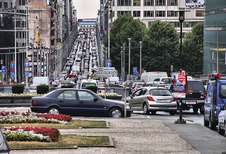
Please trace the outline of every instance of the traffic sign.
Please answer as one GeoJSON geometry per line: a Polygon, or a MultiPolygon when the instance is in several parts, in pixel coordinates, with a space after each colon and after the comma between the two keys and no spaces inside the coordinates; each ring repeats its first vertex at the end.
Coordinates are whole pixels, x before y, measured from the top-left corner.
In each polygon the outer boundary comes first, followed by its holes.
{"type": "Polygon", "coordinates": [[[25,67],[25,72],[29,72],[30,71],[29,67],[25,67]]]}
{"type": "Polygon", "coordinates": [[[15,64],[15,61],[11,61],[11,64],[15,64]]]}
{"type": "Polygon", "coordinates": [[[29,67],[29,62],[25,61],[25,67],[29,67]]]}
{"type": "Polygon", "coordinates": [[[15,68],[11,68],[11,73],[15,73],[15,68]]]}
{"type": "Polygon", "coordinates": [[[2,72],[2,74],[6,74],[6,66],[2,66],[1,68],[2,72]]]}
{"type": "Polygon", "coordinates": [[[10,64],[10,68],[15,68],[15,64],[10,64]]]}
{"type": "Polygon", "coordinates": [[[108,57],[107,62],[111,62],[111,59],[109,58],[108,57]]]}
{"type": "Polygon", "coordinates": [[[137,71],[137,67],[133,67],[133,72],[136,72],[137,71]]]}
{"type": "Polygon", "coordinates": [[[107,62],[107,67],[111,67],[112,65],[112,63],[111,62],[107,62]]]}
{"type": "Polygon", "coordinates": [[[28,56],[27,58],[26,56],[25,62],[29,62],[28,56]]]}

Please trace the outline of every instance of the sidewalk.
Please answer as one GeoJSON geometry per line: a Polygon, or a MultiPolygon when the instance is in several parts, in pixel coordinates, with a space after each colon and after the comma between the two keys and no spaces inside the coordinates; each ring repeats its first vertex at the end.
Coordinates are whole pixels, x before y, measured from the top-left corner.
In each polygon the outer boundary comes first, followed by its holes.
{"type": "Polygon", "coordinates": [[[136,119],[128,118],[126,119],[122,118],[118,119],[108,118],[86,118],[76,117],[77,119],[94,120],[104,120],[110,122],[110,128],[100,129],[66,129],[60,130],[60,134],[75,134],[79,135],[100,136],[111,136],[115,143],[115,148],[81,148],[70,150],[66,149],[58,150],[22,150],[24,151],[16,150],[12,150],[9,154],[38,154],[42,153],[49,154],[71,154],[73,153],[84,154],[88,153],[97,154],[153,154],[171,153],[173,154],[199,154],[200,152],[196,150],[182,138],[174,132],[161,121],[160,120],[146,119],[136,119]]]}

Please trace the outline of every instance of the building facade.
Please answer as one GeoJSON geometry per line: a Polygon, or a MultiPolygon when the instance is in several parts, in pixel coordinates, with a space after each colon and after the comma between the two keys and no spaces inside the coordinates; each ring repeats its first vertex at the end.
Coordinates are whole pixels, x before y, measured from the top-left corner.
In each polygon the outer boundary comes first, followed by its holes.
{"type": "Polygon", "coordinates": [[[106,31],[108,27],[108,23],[112,24],[120,15],[129,14],[135,18],[133,19],[139,19],[148,27],[156,20],[166,21],[172,23],[175,27],[178,33],[180,32],[180,24],[177,10],[181,9],[185,9],[189,11],[185,13],[185,20],[183,24],[183,36],[186,32],[191,31],[192,27],[198,23],[203,22],[204,18],[204,2],[200,0],[186,0],[188,1],[182,0],[103,0],[100,8],[101,12],[100,14],[101,16],[101,27],[106,31]]]}
{"type": "Polygon", "coordinates": [[[226,5],[225,0],[205,0],[205,10],[204,31],[204,58],[203,56],[204,64],[204,75],[208,75],[213,73],[214,72],[218,72],[225,75],[226,73],[226,23],[225,19],[226,15],[226,5]]]}

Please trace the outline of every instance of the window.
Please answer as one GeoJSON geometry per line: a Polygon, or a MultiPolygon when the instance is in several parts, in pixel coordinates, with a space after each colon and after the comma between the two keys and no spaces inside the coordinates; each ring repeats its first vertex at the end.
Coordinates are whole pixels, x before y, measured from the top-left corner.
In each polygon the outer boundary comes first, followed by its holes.
{"type": "Polygon", "coordinates": [[[178,0],[168,0],[167,2],[167,6],[177,6],[178,4],[178,0]]]}
{"type": "Polygon", "coordinates": [[[119,17],[121,15],[127,14],[131,15],[131,11],[117,11],[117,17],[119,17]]]}
{"type": "Polygon", "coordinates": [[[165,6],[166,5],[165,0],[155,0],[155,5],[158,6],[165,6]]]}
{"type": "Polygon", "coordinates": [[[4,2],[4,8],[8,8],[8,3],[6,2],[4,2]]]}
{"type": "Polygon", "coordinates": [[[0,8],[2,8],[2,2],[0,2],[0,8]]]}
{"type": "Polygon", "coordinates": [[[63,92],[56,98],[61,99],[74,99],[75,101],[76,98],[75,91],[65,91],[63,92]]]}
{"type": "Polygon", "coordinates": [[[156,11],[155,13],[157,14],[154,16],[159,17],[165,17],[165,11],[156,11]]]}
{"type": "Polygon", "coordinates": [[[131,0],[117,0],[117,6],[131,6],[131,0]]]}
{"type": "Polygon", "coordinates": [[[154,15],[154,11],[144,11],[144,17],[153,17],[154,15]]]}
{"type": "Polygon", "coordinates": [[[169,22],[172,24],[176,27],[180,27],[180,23],[178,22],[169,22]]]}
{"type": "Polygon", "coordinates": [[[85,100],[83,101],[87,100],[85,101],[89,100],[87,101],[93,101],[94,100],[94,96],[90,93],[85,91],[78,91],[78,94],[79,100],[85,100]]]}
{"type": "Polygon", "coordinates": [[[177,17],[178,15],[178,13],[174,11],[167,11],[167,17],[177,17]]]}
{"type": "Polygon", "coordinates": [[[140,11],[133,11],[133,16],[136,17],[140,17],[140,11]]]}
{"type": "Polygon", "coordinates": [[[139,2],[142,0],[133,0],[133,6],[140,6],[141,3],[139,2]]]}
{"type": "Polygon", "coordinates": [[[196,17],[203,17],[204,15],[204,11],[202,10],[196,10],[196,17]]]}
{"type": "Polygon", "coordinates": [[[144,6],[154,6],[154,0],[144,0],[144,6]]]}
{"type": "Polygon", "coordinates": [[[150,90],[150,95],[153,96],[171,96],[171,92],[170,94],[169,90],[163,89],[152,89],[154,90],[150,90]]]}
{"type": "Polygon", "coordinates": [[[220,87],[220,96],[224,98],[226,98],[226,85],[225,84],[221,84],[220,87]]]}

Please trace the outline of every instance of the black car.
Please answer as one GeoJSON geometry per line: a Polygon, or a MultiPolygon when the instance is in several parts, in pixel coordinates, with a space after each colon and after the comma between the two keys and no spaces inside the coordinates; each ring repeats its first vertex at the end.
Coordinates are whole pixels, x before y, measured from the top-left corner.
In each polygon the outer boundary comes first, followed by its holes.
{"type": "MultiPolygon", "coordinates": [[[[62,89],[58,89],[50,92],[40,97],[32,97],[31,101],[32,103],[31,110],[32,112],[45,113],[45,112],[50,113],[54,113],[58,114],[60,113],[64,114],[73,115],[104,116],[114,117],[116,118],[125,116],[124,115],[124,104],[122,101],[118,101],[114,100],[104,99],[93,92],[89,90],[85,89],[63,88],[62,89]]],[[[126,105],[127,117],[131,117],[132,110],[129,104],[126,105]]]]}

